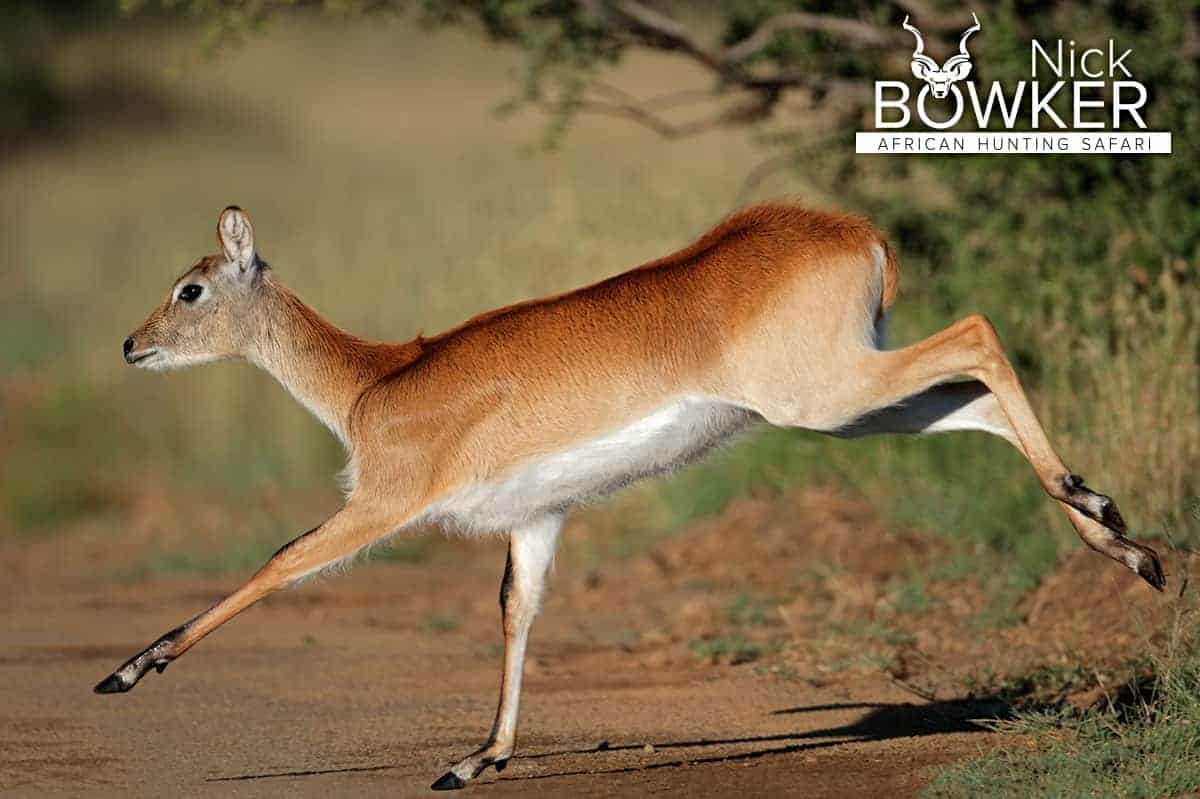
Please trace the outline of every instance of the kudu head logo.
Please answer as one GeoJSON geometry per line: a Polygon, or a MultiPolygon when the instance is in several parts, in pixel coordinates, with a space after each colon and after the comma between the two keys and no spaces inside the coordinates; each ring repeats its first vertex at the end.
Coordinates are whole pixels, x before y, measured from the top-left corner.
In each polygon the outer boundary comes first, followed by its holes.
{"type": "Polygon", "coordinates": [[[951,85],[967,77],[972,69],[971,57],[967,49],[967,39],[982,28],[977,17],[973,12],[974,24],[963,33],[960,42],[960,52],[952,56],[941,66],[929,56],[925,55],[923,39],[918,29],[909,24],[907,15],[901,26],[916,38],[916,48],[912,56],[911,66],[914,76],[927,82],[935,98],[944,98],[948,95],[951,85]]]}

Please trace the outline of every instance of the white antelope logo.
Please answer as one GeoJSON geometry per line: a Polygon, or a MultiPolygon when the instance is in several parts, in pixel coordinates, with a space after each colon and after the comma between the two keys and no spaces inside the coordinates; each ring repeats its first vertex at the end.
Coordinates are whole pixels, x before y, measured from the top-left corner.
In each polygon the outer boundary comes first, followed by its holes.
{"type": "Polygon", "coordinates": [[[924,44],[922,36],[917,28],[909,24],[907,15],[902,24],[903,28],[913,34],[917,43],[911,62],[911,68],[914,76],[925,81],[931,89],[934,97],[940,99],[947,97],[952,84],[964,79],[970,74],[972,67],[971,56],[967,49],[967,39],[982,28],[976,15],[972,13],[975,24],[964,32],[961,38],[959,53],[952,56],[941,66],[924,52],[924,44]]]}

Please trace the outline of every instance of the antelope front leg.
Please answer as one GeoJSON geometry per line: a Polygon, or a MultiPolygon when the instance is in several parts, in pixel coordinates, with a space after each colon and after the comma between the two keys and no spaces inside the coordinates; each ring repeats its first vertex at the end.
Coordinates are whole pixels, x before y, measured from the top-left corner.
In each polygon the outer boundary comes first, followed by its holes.
{"type": "Polygon", "coordinates": [[[259,600],[279,589],[321,568],[343,559],[395,527],[390,527],[348,505],[319,527],[297,538],[278,551],[247,583],[213,607],[164,635],[95,686],[95,693],[117,693],[129,691],[152,667],[161,673],[169,663],[184,653],[202,638],[259,600]]]}
{"type": "Polygon", "coordinates": [[[508,557],[500,591],[500,604],[505,642],[504,662],[498,710],[489,738],[482,747],[456,764],[430,787],[435,790],[452,790],[464,787],[467,781],[476,777],[490,764],[501,772],[514,751],[524,662],[529,631],[538,609],[561,530],[562,518],[552,517],[511,533],[508,557]]]}

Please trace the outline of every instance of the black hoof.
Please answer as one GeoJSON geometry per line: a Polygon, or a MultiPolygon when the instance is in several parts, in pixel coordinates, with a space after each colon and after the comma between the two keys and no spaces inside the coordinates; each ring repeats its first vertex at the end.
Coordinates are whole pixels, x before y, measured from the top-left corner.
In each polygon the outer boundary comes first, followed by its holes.
{"type": "Polygon", "coordinates": [[[94,688],[94,692],[98,694],[106,694],[126,692],[132,688],[132,685],[128,685],[119,679],[116,673],[113,673],[99,683],[94,688]]]}
{"type": "Polygon", "coordinates": [[[507,764],[507,759],[502,759],[496,761],[492,764],[497,772],[502,772],[506,768],[507,764]]]}
{"type": "Polygon", "coordinates": [[[465,781],[452,772],[448,772],[431,784],[431,789],[437,791],[456,790],[464,788],[466,784],[465,781]]]}

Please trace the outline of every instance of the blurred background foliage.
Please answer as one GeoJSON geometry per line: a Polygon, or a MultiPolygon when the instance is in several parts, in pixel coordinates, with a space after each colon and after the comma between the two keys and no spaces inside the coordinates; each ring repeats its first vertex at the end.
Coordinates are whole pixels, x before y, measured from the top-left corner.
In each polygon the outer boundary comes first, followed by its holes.
{"type": "MultiPolygon", "coordinates": [[[[437,330],[488,307],[598,279],[681,246],[740,203],[781,194],[867,213],[896,241],[905,272],[892,326],[893,345],[909,343],[972,311],[992,317],[1067,462],[1117,499],[1138,533],[1196,543],[1200,524],[1192,504],[1200,493],[1200,285],[1200,199],[1197,5],[1189,2],[1000,2],[977,7],[984,29],[970,41],[978,81],[1029,79],[1028,39],[1116,42],[1134,52],[1126,63],[1151,92],[1148,128],[1174,132],[1172,157],[870,157],[853,155],[852,131],[870,127],[872,80],[907,79],[912,40],[898,25],[910,13],[938,59],[953,51],[970,17],[955,4],[761,0],[682,4],[623,2],[426,2],[220,0],[7,4],[0,9],[0,235],[5,243],[0,288],[0,535],[88,535],[152,551],[141,567],[158,572],[240,570],[313,522],[338,501],[330,476],[343,458],[334,441],[264,377],[234,365],[155,377],[124,368],[116,348],[178,274],[209,249],[216,211],[234,201],[251,210],[264,252],[284,279],[334,320],[362,334],[394,339],[437,330]]],[[[957,552],[945,576],[978,575],[1008,609],[1050,569],[1073,538],[1021,459],[998,441],[973,435],[846,442],[778,430],[757,434],[710,461],[589,510],[612,535],[593,546],[597,557],[627,554],[745,494],[774,494],[802,480],[833,483],[874,502],[894,524],[946,538],[957,552]]]]}

